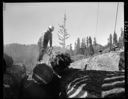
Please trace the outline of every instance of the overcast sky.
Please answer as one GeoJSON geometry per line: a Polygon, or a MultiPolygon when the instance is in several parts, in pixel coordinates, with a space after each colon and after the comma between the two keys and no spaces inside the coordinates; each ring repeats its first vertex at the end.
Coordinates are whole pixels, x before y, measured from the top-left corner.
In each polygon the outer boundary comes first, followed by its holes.
{"type": "MultiPolygon", "coordinates": [[[[114,29],[116,14],[117,6],[117,2],[99,2],[99,10],[98,7],[98,2],[85,2],[79,3],[81,2],[73,3],[45,3],[41,2],[43,3],[6,3],[4,7],[3,15],[4,39],[4,44],[16,43],[25,44],[37,44],[37,42],[39,38],[44,31],[46,31],[48,26],[51,25],[55,26],[55,29],[53,33],[53,45],[59,46],[59,42],[57,33],[58,33],[59,28],[58,24],[62,24],[65,11],[67,16],[67,21],[66,25],[67,31],[70,35],[70,38],[66,40],[67,45],[71,43],[74,47],[74,44],[78,37],[82,38],[87,36],[96,37],[97,43],[101,44],[102,45],[106,45],[110,33],[114,34],[114,29]],[[97,16],[98,14],[98,18],[97,33],[96,31],[97,16]]],[[[116,32],[119,38],[121,31],[121,27],[125,28],[124,27],[124,3],[120,1],[118,10],[117,23],[116,32]]]]}

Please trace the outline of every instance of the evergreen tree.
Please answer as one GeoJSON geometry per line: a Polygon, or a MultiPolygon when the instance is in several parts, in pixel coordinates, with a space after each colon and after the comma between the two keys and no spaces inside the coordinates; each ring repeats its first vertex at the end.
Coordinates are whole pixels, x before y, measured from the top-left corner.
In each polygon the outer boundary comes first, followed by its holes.
{"type": "Polygon", "coordinates": [[[109,37],[108,41],[108,45],[110,50],[112,49],[112,34],[110,34],[109,37]]]}
{"type": "Polygon", "coordinates": [[[77,41],[77,54],[80,54],[80,38],[78,38],[77,41]]]}
{"type": "Polygon", "coordinates": [[[82,38],[81,47],[81,54],[83,54],[84,56],[86,47],[85,41],[85,40],[86,39],[82,38]]]}
{"type": "Polygon", "coordinates": [[[96,39],[94,36],[94,40],[93,43],[95,47],[97,44],[96,39]]]}
{"type": "Polygon", "coordinates": [[[122,27],[121,30],[121,34],[122,42],[122,46],[124,46],[124,31],[122,27]]]}
{"type": "Polygon", "coordinates": [[[64,14],[64,21],[62,25],[59,25],[60,29],[58,32],[58,35],[60,42],[61,40],[60,45],[62,45],[63,48],[67,47],[66,46],[66,39],[70,38],[69,37],[69,33],[68,35],[66,27],[66,22],[67,18],[66,20],[66,14],[64,14]]]}
{"type": "Polygon", "coordinates": [[[89,54],[92,55],[94,54],[94,50],[92,44],[92,40],[90,36],[89,38],[89,54]]]}
{"type": "Polygon", "coordinates": [[[87,36],[86,41],[87,44],[86,44],[88,48],[89,44],[89,40],[87,36]]]}
{"type": "Polygon", "coordinates": [[[117,46],[117,42],[118,44],[117,39],[117,35],[114,31],[113,38],[113,45],[117,46]]]}
{"type": "Polygon", "coordinates": [[[119,38],[119,47],[123,47],[124,45],[124,32],[122,28],[121,29],[121,34],[119,38]]]}
{"type": "Polygon", "coordinates": [[[70,54],[72,57],[73,53],[72,44],[70,44],[70,54]]]}
{"type": "Polygon", "coordinates": [[[75,42],[74,47],[74,55],[78,54],[77,53],[77,42],[75,42]]]}

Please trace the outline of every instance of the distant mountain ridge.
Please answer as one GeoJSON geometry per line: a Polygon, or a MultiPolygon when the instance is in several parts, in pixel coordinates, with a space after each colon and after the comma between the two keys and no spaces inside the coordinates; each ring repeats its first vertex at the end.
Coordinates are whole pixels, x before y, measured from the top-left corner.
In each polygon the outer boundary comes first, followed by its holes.
{"type": "MultiPolygon", "coordinates": [[[[15,64],[16,63],[24,63],[26,66],[29,72],[30,71],[31,71],[34,66],[36,65],[38,56],[39,54],[39,50],[37,45],[35,44],[25,45],[25,44],[11,43],[13,44],[8,44],[4,45],[4,53],[5,53],[13,58],[15,64]]],[[[53,46],[55,47],[53,48],[57,51],[63,51],[65,50],[60,47],[53,46]]]]}
{"type": "Polygon", "coordinates": [[[34,66],[35,66],[37,58],[39,53],[38,48],[38,46],[34,44],[28,45],[13,43],[15,44],[8,44],[4,46],[4,53],[5,53],[13,58],[15,64],[16,63],[23,63],[28,67],[30,67],[27,69],[32,69],[33,67],[34,66]]]}

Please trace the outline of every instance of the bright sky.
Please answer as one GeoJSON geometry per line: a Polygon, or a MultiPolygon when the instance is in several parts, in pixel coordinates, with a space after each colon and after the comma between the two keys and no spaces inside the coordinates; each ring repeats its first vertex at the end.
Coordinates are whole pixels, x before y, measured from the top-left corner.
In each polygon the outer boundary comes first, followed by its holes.
{"type": "MultiPolygon", "coordinates": [[[[37,44],[37,42],[42,33],[47,30],[48,26],[51,25],[55,26],[55,29],[53,33],[53,45],[59,46],[59,42],[57,33],[58,33],[59,28],[58,24],[62,24],[63,22],[64,13],[66,12],[67,17],[67,21],[66,25],[67,31],[70,35],[70,38],[66,40],[67,45],[71,43],[74,47],[74,44],[78,37],[82,38],[87,36],[96,37],[97,43],[103,45],[107,44],[107,40],[109,36],[109,34],[114,32],[114,27],[115,23],[117,6],[117,2],[99,2],[99,9],[98,8],[98,2],[85,2],[79,3],[81,2],[63,3],[47,3],[41,2],[43,3],[6,3],[4,7],[3,17],[4,37],[4,44],[16,43],[25,44],[37,44]],[[97,32],[96,33],[97,13],[99,11],[98,22],[97,28],[97,32]]],[[[124,3],[120,1],[118,10],[117,23],[116,31],[118,38],[120,35],[122,26],[124,29],[124,3]]]]}

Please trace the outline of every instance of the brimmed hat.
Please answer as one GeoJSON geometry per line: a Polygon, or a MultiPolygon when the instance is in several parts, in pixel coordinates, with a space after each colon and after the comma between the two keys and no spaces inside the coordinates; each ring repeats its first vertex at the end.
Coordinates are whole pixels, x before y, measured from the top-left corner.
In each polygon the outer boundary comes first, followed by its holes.
{"type": "Polygon", "coordinates": [[[33,73],[32,78],[36,81],[41,84],[45,84],[49,83],[52,79],[53,77],[53,73],[52,69],[48,66],[46,64],[42,63],[43,64],[37,64],[37,66],[33,69],[33,73]]]}

